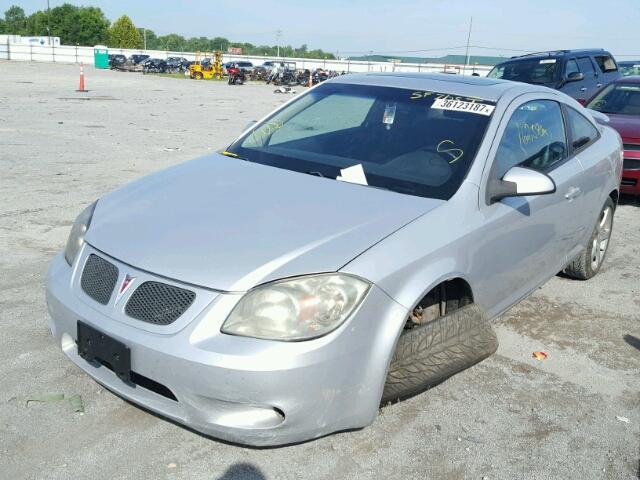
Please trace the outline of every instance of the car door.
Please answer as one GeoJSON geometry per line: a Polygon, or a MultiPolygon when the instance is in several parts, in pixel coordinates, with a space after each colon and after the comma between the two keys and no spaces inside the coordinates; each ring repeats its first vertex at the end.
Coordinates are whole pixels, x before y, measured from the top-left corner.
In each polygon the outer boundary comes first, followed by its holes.
{"type": "Polygon", "coordinates": [[[583,104],[596,93],[599,88],[597,85],[599,84],[598,72],[590,56],[577,57],[577,61],[580,71],[584,76],[584,80],[580,83],[578,96],[576,98],[579,102],[583,104]]]}
{"type": "Polygon", "coordinates": [[[488,197],[481,200],[481,208],[484,224],[481,234],[483,246],[478,250],[478,257],[474,262],[474,277],[485,279],[476,286],[493,314],[500,313],[562,269],[566,263],[569,251],[574,251],[578,241],[580,221],[578,217],[583,199],[575,182],[582,172],[582,167],[577,158],[570,156],[561,105],[551,97],[537,100],[535,96],[524,96],[509,107],[502,121],[485,170],[485,195],[491,182],[502,178],[508,169],[514,166],[522,166],[543,172],[553,179],[557,189],[554,193],[542,195],[504,198],[492,203],[488,197]]]}

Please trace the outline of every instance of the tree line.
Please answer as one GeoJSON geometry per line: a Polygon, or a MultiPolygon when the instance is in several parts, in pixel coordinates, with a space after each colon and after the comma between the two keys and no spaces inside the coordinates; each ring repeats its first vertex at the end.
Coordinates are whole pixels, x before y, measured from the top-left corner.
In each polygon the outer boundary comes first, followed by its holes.
{"type": "MultiPolygon", "coordinates": [[[[102,44],[115,48],[141,49],[145,47],[150,50],[166,50],[176,52],[188,52],[221,50],[225,53],[229,47],[241,48],[244,55],[276,56],[279,48],[274,45],[255,45],[250,43],[231,41],[223,37],[208,38],[203,36],[187,38],[178,34],[158,35],[151,29],[136,27],[130,18],[124,15],[111,24],[99,7],[74,6],[66,3],[51,9],[49,13],[45,11],[37,11],[27,16],[23,9],[15,4],[4,12],[4,19],[0,18],[0,34],[9,34],[27,36],[50,36],[60,37],[61,44],[90,46],[102,44]]],[[[280,56],[304,58],[321,58],[334,59],[334,55],[319,49],[309,50],[308,45],[304,44],[299,47],[279,46],[280,56]]]]}

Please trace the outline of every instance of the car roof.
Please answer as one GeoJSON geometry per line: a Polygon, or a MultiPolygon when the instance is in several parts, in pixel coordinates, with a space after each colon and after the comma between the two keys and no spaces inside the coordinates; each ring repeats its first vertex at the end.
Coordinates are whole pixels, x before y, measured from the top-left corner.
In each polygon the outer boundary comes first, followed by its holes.
{"type": "Polygon", "coordinates": [[[374,73],[352,74],[335,77],[331,82],[381,86],[438,92],[469,97],[474,97],[496,102],[509,91],[513,95],[532,92],[557,93],[556,91],[540,85],[534,85],[498,79],[483,77],[457,75],[434,73],[422,73],[395,72],[391,73],[374,73]]]}
{"type": "Polygon", "coordinates": [[[640,84],[640,75],[636,75],[634,76],[630,76],[622,77],[614,81],[614,83],[619,84],[626,84],[624,83],[633,84],[640,84]]]}
{"type": "Polygon", "coordinates": [[[523,59],[531,59],[555,57],[556,58],[560,57],[577,55],[598,54],[606,54],[611,55],[603,49],[599,48],[591,48],[589,49],[558,50],[553,51],[535,52],[527,54],[522,55],[514,56],[509,59],[505,60],[505,62],[523,59]]]}

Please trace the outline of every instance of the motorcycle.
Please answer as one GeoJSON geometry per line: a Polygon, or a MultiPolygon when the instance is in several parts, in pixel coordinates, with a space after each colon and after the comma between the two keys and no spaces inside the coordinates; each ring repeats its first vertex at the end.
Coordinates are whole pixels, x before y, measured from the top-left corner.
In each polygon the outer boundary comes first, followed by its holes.
{"type": "Polygon", "coordinates": [[[277,86],[289,86],[297,84],[297,81],[295,72],[291,70],[285,70],[282,72],[272,73],[267,80],[266,84],[272,83],[277,86]]]}
{"type": "Polygon", "coordinates": [[[228,85],[242,85],[246,82],[247,78],[245,72],[241,69],[237,67],[227,67],[228,79],[228,85]]]}

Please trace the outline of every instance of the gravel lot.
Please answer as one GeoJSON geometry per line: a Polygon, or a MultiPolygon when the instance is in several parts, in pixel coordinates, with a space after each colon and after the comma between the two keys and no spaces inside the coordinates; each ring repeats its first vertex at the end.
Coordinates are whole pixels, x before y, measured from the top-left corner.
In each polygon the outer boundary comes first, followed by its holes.
{"type": "Polygon", "coordinates": [[[333,478],[536,479],[640,479],[640,206],[626,198],[617,211],[611,250],[600,275],[586,283],[556,277],[496,322],[501,347],[492,358],[403,403],[385,407],[371,427],[280,449],[248,449],[206,438],[147,412],[106,391],[68,361],[49,335],[43,283],[49,259],[63,247],[72,221],[84,206],[109,190],[145,174],[228,145],[249,120],[260,118],[289,97],[273,94],[273,87],[258,85],[241,86],[87,69],[87,94],[76,93],[79,67],[71,65],[0,62],[0,478],[69,478],[268,479],[333,478]],[[85,414],[75,413],[67,401],[25,404],[28,398],[57,393],[82,395],[85,414]],[[548,351],[547,361],[533,360],[532,351],[548,351]]]}

